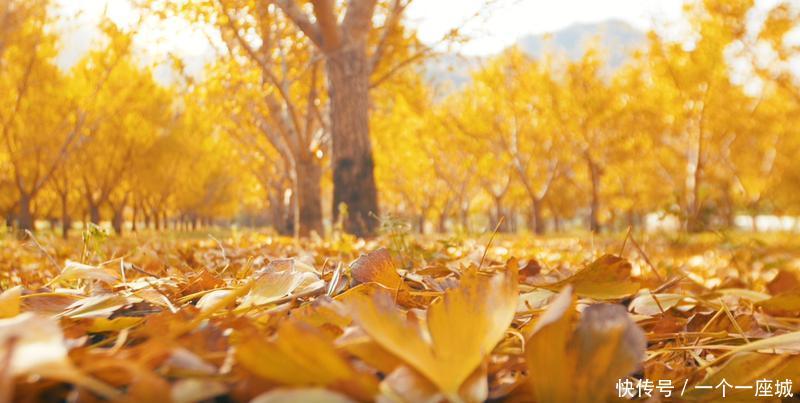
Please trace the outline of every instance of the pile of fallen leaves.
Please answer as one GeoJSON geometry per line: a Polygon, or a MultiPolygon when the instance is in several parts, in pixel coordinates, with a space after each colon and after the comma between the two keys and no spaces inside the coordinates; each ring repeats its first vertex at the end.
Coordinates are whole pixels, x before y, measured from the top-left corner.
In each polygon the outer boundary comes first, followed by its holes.
{"type": "MultiPolygon", "coordinates": [[[[198,402],[203,401],[379,401],[418,402],[507,400],[549,402],[596,402],[619,400],[615,386],[621,380],[670,380],[682,397],[670,400],[703,401],[719,400],[719,390],[693,387],[720,383],[749,385],[760,379],[789,379],[796,393],[800,385],[800,253],[792,244],[718,241],[652,240],[648,242],[515,238],[499,239],[487,247],[486,240],[418,240],[398,246],[388,240],[339,242],[297,241],[252,234],[216,239],[125,238],[61,242],[51,239],[0,242],[0,401],[90,401],[105,400],[198,402]]],[[[728,390],[727,399],[752,400],[752,389],[728,390]]],[[[660,401],[655,392],[648,401],[660,401]]]]}

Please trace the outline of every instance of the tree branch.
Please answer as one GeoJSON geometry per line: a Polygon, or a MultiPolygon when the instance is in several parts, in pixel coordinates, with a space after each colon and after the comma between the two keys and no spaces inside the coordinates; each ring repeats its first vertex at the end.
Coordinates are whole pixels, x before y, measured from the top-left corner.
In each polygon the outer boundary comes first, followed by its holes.
{"type": "Polygon", "coordinates": [[[274,2],[295,25],[317,46],[321,48],[323,47],[322,38],[322,34],[319,27],[310,21],[308,17],[300,8],[294,0],[273,0],[274,2]]]}
{"type": "Polygon", "coordinates": [[[340,47],[342,41],[341,34],[335,11],[335,5],[333,0],[312,0],[314,14],[321,32],[322,49],[326,52],[332,51],[340,47]]]}

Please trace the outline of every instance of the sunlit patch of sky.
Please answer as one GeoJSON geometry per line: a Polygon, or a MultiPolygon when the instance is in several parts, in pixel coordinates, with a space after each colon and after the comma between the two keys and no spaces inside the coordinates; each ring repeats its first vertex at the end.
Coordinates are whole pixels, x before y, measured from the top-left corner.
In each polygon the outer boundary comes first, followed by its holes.
{"type": "MultiPolygon", "coordinates": [[[[408,21],[417,29],[421,39],[428,43],[437,43],[450,29],[459,28],[470,40],[458,49],[461,53],[473,55],[485,55],[497,53],[524,35],[556,31],[576,23],[600,21],[610,19],[623,20],[644,31],[649,29],[657,23],[679,20],[682,0],[562,0],[558,2],[537,0],[415,0],[407,11],[408,21]]],[[[128,0],[59,0],[63,22],[64,39],[62,57],[62,64],[74,63],[77,58],[90,47],[92,41],[98,34],[94,27],[104,13],[114,21],[124,26],[132,26],[139,18],[139,13],[128,0]]],[[[213,46],[209,45],[207,35],[183,21],[175,19],[166,21],[151,21],[142,27],[137,42],[149,51],[159,55],[171,52],[190,57],[199,57],[213,50],[213,46]]]]}
{"type": "MultiPolygon", "coordinates": [[[[599,22],[612,19],[621,20],[642,31],[656,29],[661,34],[675,38],[688,37],[689,25],[681,16],[684,0],[562,0],[556,2],[543,0],[415,0],[407,11],[407,22],[416,28],[419,36],[425,43],[436,44],[452,29],[458,28],[469,40],[455,49],[463,54],[483,56],[498,53],[525,35],[554,32],[574,24],[599,22]]],[[[173,54],[185,60],[190,74],[198,74],[206,63],[216,55],[215,47],[211,43],[215,34],[212,30],[204,29],[178,18],[167,19],[149,18],[140,23],[141,12],[134,7],[129,0],[58,0],[63,38],[59,64],[65,67],[73,65],[98,39],[97,24],[104,15],[124,27],[138,26],[137,47],[142,58],[148,61],[161,62],[162,75],[172,74],[164,63],[173,54]]],[[[757,0],[759,9],[766,10],[780,0],[757,0]]],[[[800,61],[794,60],[794,71],[800,71],[800,61]]],[[[754,21],[764,16],[756,11],[753,15],[754,21]]]]}
{"type": "Polygon", "coordinates": [[[560,0],[556,2],[543,0],[498,0],[488,3],[484,0],[415,0],[409,8],[408,17],[411,23],[417,25],[419,37],[425,42],[434,43],[444,36],[451,28],[459,27],[471,40],[460,49],[462,53],[470,55],[485,55],[497,53],[525,35],[554,32],[574,24],[598,22],[613,19],[622,20],[642,31],[647,31],[657,26],[674,25],[680,20],[683,0],[560,0]]]}

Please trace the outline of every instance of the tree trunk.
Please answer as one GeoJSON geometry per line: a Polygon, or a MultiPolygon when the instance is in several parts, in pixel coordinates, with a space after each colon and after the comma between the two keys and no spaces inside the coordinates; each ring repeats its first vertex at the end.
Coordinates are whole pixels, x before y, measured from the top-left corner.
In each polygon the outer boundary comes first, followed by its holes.
{"type": "Polygon", "coordinates": [[[26,194],[22,194],[19,200],[19,206],[18,204],[19,211],[17,219],[19,224],[19,229],[23,231],[28,230],[32,231],[34,228],[34,218],[31,212],[31,205],[32,199],[30,195],[26,194]]]}
{"type": "Polygon", "coordinates": [[[321,193],[320,183],[321,179],[321,168],[317,160],[310,156],[310,158],[304,159],[299,159],[295,164],[297,205],[298,212],[296,211],[299,226],[298,233],[301,236],[308,236],[313,231],[320,235],[323,234],[322,216],[321,193]]]}
{"type": "Polygon", "coordinates": [[[123,235],[124,214],[123,216],[124,209],[124,205],[117,209],[113,209],[112,226],[114,230],[117,235],[123,235]]]}
{"type": "Polygon", "coordinates": [[[460,220],[463,232],[469,233],[470,230],[469,225],[469,207],[467,206],[462,206],[460,210],[460,220]]]}
{"type": "Polygon", "coordinates": [[[532,199],[533,221],[533,225],[534,231],[537,235],[541,235],[545,233],[545,224],[542,212],[543,208],[542,201],[536,198],[532,199]]]}
{"type": "Polygon", "coordinates": [[[331,125],[333,180],[334,184],[333,207],[334,222],[338,219],[340,203],[347,206],[347,218],[344,229],[358,236],[371,236],[377,227],[377,220],[370,215],[379,215],[376,186],[374,176],[374,163],[369,130],[369,79],[370,69],[366,52],[366,42],[362,39],[327,54],[326,68],[328,73],[331,125]]]}
{"type": "Polygon", "coordinates": [[[64,193],[60,195],[61,201],[61,235],[63,239],[67,239],[69,231],[71,224],[71,220],[69,215],[68,204],[68,195],[65,191],[64,193]]]}
{"type": "Polygon", "coordinates": [[[88,201],[88,206],[90,218],[90,221],[95,224],[100,224],[101,217],[100,214],[100,209],[99,205],[98,205],[91,200],[88,201]]]}
{"type": "Polygon", "coordinates": [[[439,217],[437,228],[437,230],[439,234],[443,234],[447,232],[447,223],[448,215],[449,215],[447,210],[443,210],[445,211],[440,212],[439,217]]]}
{"type": "Polygon", "coordinates": [[[139,209],[137,204],[134,204],[133,207],[131,221],[132,226],[130,231],[136,233],[138,228],[137,224],[138,216],[139,209]]]}
{"type": "Polygon", "coordinates": [[[591,197],[590,204],[589,223],[590,231],[595,232],[600,232],[601,228],[599,223],[598,216],[600,202],[599,198],[600,176],[599,168],[595,162],[588,156],[586,158],[591,184],[591,197]]]}
{"type": "Polygon", "coordinates": [[[495,207],[494,218],[493,216],[494,223],[491,225],[497,226],[502,217],[503,221],[498,228],[498,232],[503,233],[509,232],[508,231],[509,226],[508,222],[508,217],[505,217],[503,208],[502,203],[502,197],[493,196],[495,207]]]}
{"type": "Polygon", "coordinates": [[[15,215],[13,209],[11,209],[6,213],[5,218],[5,222],[6,226],[10,229],[14,228],[15,215]]]}

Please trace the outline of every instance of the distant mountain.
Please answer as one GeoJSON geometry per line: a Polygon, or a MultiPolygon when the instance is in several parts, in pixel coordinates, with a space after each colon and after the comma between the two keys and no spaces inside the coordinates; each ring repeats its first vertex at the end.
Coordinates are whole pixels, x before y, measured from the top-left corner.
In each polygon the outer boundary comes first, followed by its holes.
{"type": "Polygon", "coordinates": [[[547,49],[551,49],[564,52],[573,60],[580,58],[584,52],[587,44],[596,39],[604,50],[608,52],[608,61],[611,68],[620,66],[626,58],[629,52],[644,44],[646,38],[645,34],[624,21],[613,19],[596,23],[581,23],[572,25],[551,34],[530,35],[520,38],[517,42],[517,46],[530,55],[539,56],[547,49]]]}
{"type": "MultiPolygon", "coordinates": [[[[644,45],[647,36],[623,20],[613,19],[595,23],[578,23],[552,33],[525,35],[514,44],[524,51],[534,57],[540,56],[546,51],[564,52],[570,59],[576,60],[582,56],[588,44],[597,39],[601,47],[606,53],[608,64],[612,70],[622,65],[631,51],[644,45]]],[[[481,57],[446,54],[427,62],[426,73],[433,83],[445,85],[451,89],[461,87],[470,80],[469,72],[480,66],[481,61],[485,59],[481,57]]]]}

